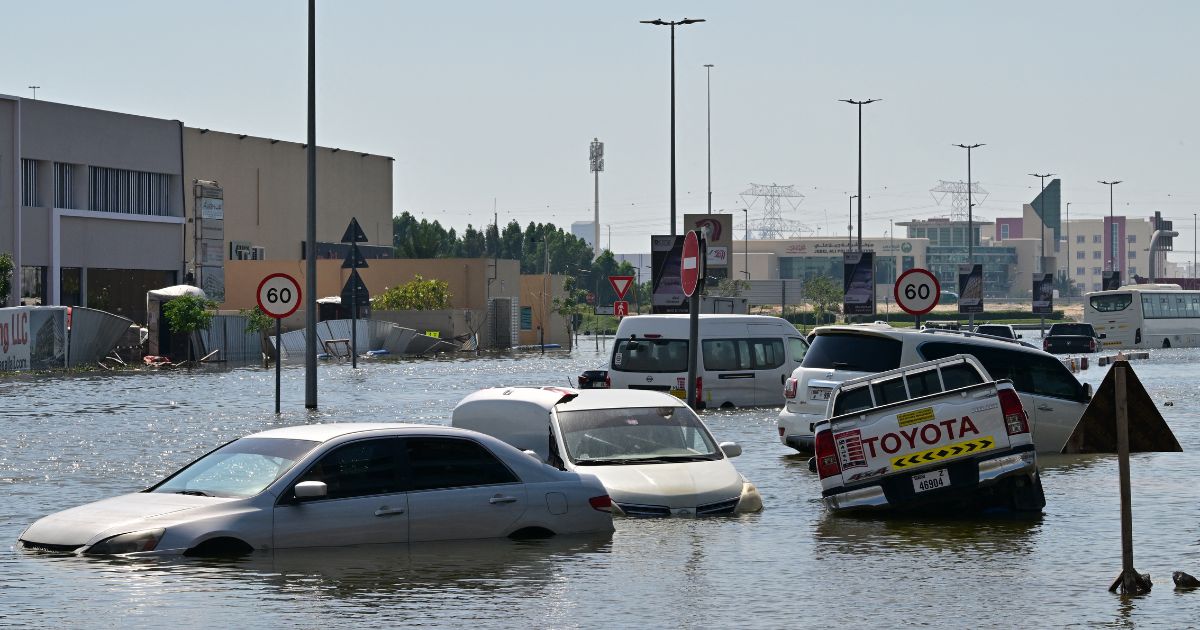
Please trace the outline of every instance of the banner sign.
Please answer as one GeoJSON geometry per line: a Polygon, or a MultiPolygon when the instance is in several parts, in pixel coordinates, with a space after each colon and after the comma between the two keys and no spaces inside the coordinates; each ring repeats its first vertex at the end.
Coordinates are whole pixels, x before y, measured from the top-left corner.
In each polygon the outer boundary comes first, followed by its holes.
{"type": "Polygon", "coordinates": [[[844,270],[843,283],[844,296],[843,301],[843,311],[845,315],[875,315],[874,274],[874,252],[865,251],[863,252],[844,252],[843,257],[844,270]]]}
{"type": "Polygon", "coordinates": [[[66,307],[15,307],[11,308],[0,308],[0,372],[33,370],[64,369],[66,365],[66,307]]]}
{"type": "Polygon", "coordinates": [[[1051,314],[1053,311],[1053,274],[1049,273],[1043,274],[1035,274],[1033,278],[1032,293],[1032,313],[1037,314],[1051,314]]]}
{"type": "Polygon", "coordinates": [[[652,312],[656,314],[688,313],[687,299],[683,291],[680,273],[684,236],[651,236],[652,288],[652,312]]]}
{"type": "Polygon", "coordinates": [[[729,265],[729,254],[732,248],[732,236],[733,214],[684,214],[684,231],[700,230],[707,244],[706,259],[707,266],[723,268],[729,265]]]}
{"type": "Polygon", "coordinates": [[[982,264],[959,264],[958,269],[958,287],[959,291],[958,310],[959,314],[978,314],[983,312],[983,287],[982,264]]]}

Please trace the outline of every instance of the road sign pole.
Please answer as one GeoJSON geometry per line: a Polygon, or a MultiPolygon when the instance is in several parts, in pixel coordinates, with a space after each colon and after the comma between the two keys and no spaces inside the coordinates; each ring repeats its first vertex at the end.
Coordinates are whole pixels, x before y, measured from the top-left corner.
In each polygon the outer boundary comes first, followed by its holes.
{"type": "Polygon", "coordinates": [[[705,261],[706,243],[699,231],[690,231],[686,237],[681,260],[681,281],[685,292],[689,297],[689,324],[688,373],[685,391],[688,405],[698,409],[701,401],[697,400],[697,381],[699,346],[698,332],[699,322],[700,300],[705,274],[705,261]]]}
{"type": "Polygon", "coordinates": [[[281,318],[275,318],[275,409],[275,414],[280,416],[281,380],[281,318]]]}
{"type": "Polygon", "coordinates": [[[698,352],[698,329],[700,302],[699,288],[689,297],[689,343],[688,376],[686,386],[687,403],[694,408],[698,408],[696,397],[696,387],[698,352]]]}
{"type": "MultiPolygon", "coordinates": [[[[352,362],[352,369],[357,369],[357,332],[358,310],[357,288],[358,282],[352,283],[352,311],[351,334],[351,346],[350,351],[352,362]]],[[[352,255],[356,260],[358,256],[357,243],[352,243],[352,255]]]]}

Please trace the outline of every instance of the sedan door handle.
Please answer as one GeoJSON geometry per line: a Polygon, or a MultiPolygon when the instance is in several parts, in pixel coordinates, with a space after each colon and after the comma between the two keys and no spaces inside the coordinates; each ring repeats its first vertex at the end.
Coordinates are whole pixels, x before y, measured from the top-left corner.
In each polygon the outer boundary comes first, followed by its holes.
{"type": "Polygon", "coordinates": [[[517,501],[517,497],[511,496],[506,496],[496,495],[489,499],[489,504],[502,504],[513,503],[517,501]]]}
{"type": "Polygon", "coordinates": [[[396,515],[402,514],[405,512],[405,508],[391,508],[387,506],[382,506],[375,510],[374,515],[378,517],[396,515]]]}
{"type": "Polygon", "coordinates": [[[1043,404],[1039,404],[1037,407],[1038,410],[1043,411],[1053,411],[1053,408],[1047,405],[1043,404]]]}

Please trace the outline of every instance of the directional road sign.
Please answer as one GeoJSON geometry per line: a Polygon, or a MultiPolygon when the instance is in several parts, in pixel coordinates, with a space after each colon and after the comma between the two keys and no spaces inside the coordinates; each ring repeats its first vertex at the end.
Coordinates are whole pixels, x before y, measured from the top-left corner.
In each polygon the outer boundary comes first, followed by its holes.
{"type": "Polygon", "coordinates": [[[689,231],[685,237],[681,260],[681,281],[684,294],[690,298],[696,290],[699,280],[700,264],[700,254],[699,241],[696,231],[689,231]]]}
{"type": "Polygon", "coordinates": [[[915,316],[925,315],[937,305],[940,298],[940,285],[935,275],[925,269],[915,268],[907,271],[900,275],[894,286],[894,296],[897,303],[905,312],[915,316]]]}
{"type": "Polygon", "coordinates": [[[282,273],[277,273],[266,276],[260,283],[257,292],[257,301],[261,310],[270,317],[280,319],[288,317],[298,309],[301,303],[301,290],[297,281],[289,275],[282,273]]]}
{"type": "Polygon", "coordinates": [[[613,288],[616,293],[618,299],[623,298],[631,285],[634,277],[626,275],[624,276],[609,276],[608,279],[613,288]]]}
{"type": "Polygon", "coordinates": [[[356,301],[359,307],[368,307],[370,304],[370,297],[369,292],[356,270],[352,270],[349,278],[342,289],[341,294],[341,303],[343,307],[351,307],[356,301]]]}
{"type": "Polygon", "coordinates": [[[628,316],[628,311],[629,305],[628,301],[620,300],[614,301],[613,314],[619,318],[628,316]]]}
{"type": "Polygon", "coordinates": [[[345,243],[352,243],[367,242],[367,238],[356,218],[352,218],[340,242],[345,243]]]}

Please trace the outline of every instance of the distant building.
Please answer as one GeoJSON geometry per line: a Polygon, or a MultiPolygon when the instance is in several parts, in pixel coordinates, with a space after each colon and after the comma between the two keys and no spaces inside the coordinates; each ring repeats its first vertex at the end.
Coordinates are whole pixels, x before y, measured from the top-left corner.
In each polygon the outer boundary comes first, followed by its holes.
{"type": "Polygon", "coordinates": [[[595,223],[592,221],[578,221],[571,224],[571,234],[585,241],[590,247],[595,248],[595,223]]]}

